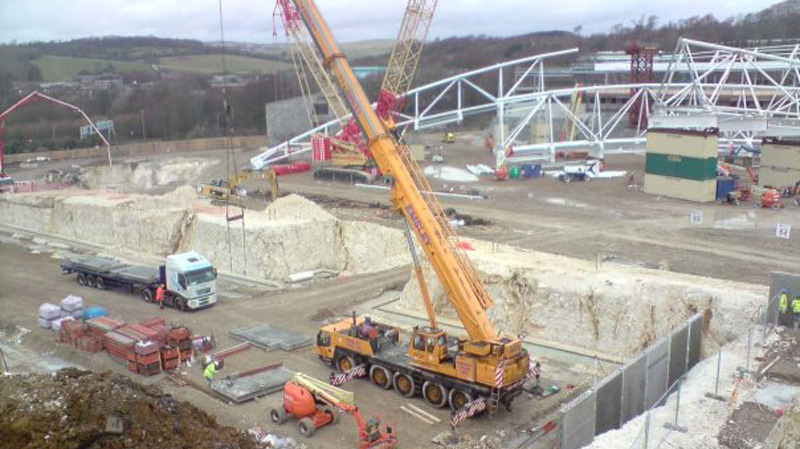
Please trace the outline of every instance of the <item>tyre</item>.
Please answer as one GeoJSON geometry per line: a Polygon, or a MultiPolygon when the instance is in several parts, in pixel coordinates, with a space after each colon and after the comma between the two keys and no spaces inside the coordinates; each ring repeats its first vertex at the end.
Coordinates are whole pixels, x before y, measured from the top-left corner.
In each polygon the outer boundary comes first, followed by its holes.
{"type": "Polygon", "coordinates": [[[94,287],[99,290],[105,290],[106,287],[105,284],[104,278],[103,278],[99,276],[97,278],[96,276],[94,283],[94,287]]]}
{"type": "Polygon", "coordinates": [[[351,369],[356,366],[354,359],[350,356],[341,356],[337,359],[336,366],[339,371],[345,372],[351,369]]]}
{"type": "Polygon", "coordinates": [[[175,298],[173,301],[173,306],[178,310],[184,312],[188,310],[188,307],[186,301],[182,298],[175,298]]]}
{"type": "Polygon", "coordinates": [[[85,277],[86,282],[86,286],[90,287],[94,287],[95,283],[95,277],[87,274],[85,277]]]}
{"type": "Polygon", "coordinates": [[[279,425],[285,423],[287,419],[287,415],[285,410],[282,406],[278,408],[273,408],[270,412],[270,419],[275,423],[279,425]]]}
{"type": "Polygon", "coordinates": [[[415,393],[415,384],[413,380],[409,375],[401,373],[396,373],[393,378],[393,383],[395,391],[401,395],[407,398],[413,397],[415,393]]]}
{"type": "Polygon", "coordinates": [[[144,288],[141,292],[141,296],[144,301],[148,303],[152,303],[154,300],[153,292],[149,289],[148,288],[144,288]]]}
{"type": "Polygon", "coordinates": [[[449,403],[451,410],[456,411],[462,408],[466,404],[473,401],[472,395],[467,392],[462,391],[454,389],[450,391],[449,398],[449,403]]]}
{"type": "Polygon", "coordinates": [[[448,397],[446,388],[440,384],[432,381],[426,381],[423,385],[422,390],[425,401],[430,405],[436,408],[441,408],[448,404],[448,397]]]}
{"type": "Polygon", "coordinates": [[[390,372],[385,368],[377,365],[373,365],[370,370],[370,378],[374,384],[384,389],[388,389],[392,387],[392,376],[390,372]]]}
{"type": "Polygon", "coordinates": [[[307,438],[312,436],[316,429],[314,422],[311,418],[306,417],[300,420],[298,426],[300,433],[307,438]]]}
{"type": "Polygon", "coordinates": [[[338,423],[340,419],[340,415],[337,410],[332,407],[328,406],[324,406],[322,410],[323,413],[330,416],[332,420],[330,424],[338,424],[338,423]]]}
{"type": "Polygon", "coordinates": [[[76,280],[78,285],[82,286],[86,286],[87,284],[87,279],[85,274],[83,273],[78,273],[77,276],[76,280]]]}

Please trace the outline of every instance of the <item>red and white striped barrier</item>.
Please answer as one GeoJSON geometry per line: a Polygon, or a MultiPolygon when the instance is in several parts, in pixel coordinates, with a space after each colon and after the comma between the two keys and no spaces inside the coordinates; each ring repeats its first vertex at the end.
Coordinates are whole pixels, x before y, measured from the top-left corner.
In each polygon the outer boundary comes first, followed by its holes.
{"type": "Polygon", "coordinates": [[[361,377],[365,376],[367,372],[366,365],[359,365],[345,372],[335,373],[337,372],[332,372],[330,376],[329,383],[334,386],[339,386],[351,380],[355,377],[361,377]]]}
{"type": "Polygon", "coordinates": [[[502,359],[497,366],[495,372],[495,388],[502,388],[504,384],[505,378],[505,369],[507,365],[507,361],[502,359]]]}
{"type": "Polygon", "coordinates": [[[452,428],[454,429],[458,426],[460,422],[479,413],[487,408],[487,402],[485,398],[479,398],[466,404],[460,409],[453,413],[450,423],[452,428]]]}

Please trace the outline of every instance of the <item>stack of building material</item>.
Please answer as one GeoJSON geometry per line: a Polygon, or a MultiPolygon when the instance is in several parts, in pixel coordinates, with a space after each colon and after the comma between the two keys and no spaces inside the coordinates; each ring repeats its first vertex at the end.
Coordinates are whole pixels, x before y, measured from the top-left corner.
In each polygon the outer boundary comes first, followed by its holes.
{"type": "Polygon", "coordinates": [[[50,322],[50,326],[53,330],[57,332],[57,339],[59,339],[61,329],[64,324],[69,321],[74,321],[74,317],[69,316],[59,318],[55,319],[50,322]]]}
{"type": "Polygon", "coordinates": [[[172,370],[177,368],[181,362],[180,353],[180,349],[167,346],[163,346],[160,351],[161,361],[163,370],[166,371],[172,370]]]}
{"type": "Polygon", "coordinates": [[[191,333],[189,329],[185,327],[176,327],[169,331],[167,344],[170,346],[176,348],[180,351],[180,360],[188,360],[191,356],[192,346],[191,333]]]}
{"type": "Polygon", "coordinates": [[[69,295],[61,301],[61,308],[63,311],[62,315],[66,316],[69,315],[76,319],[82,319],[84,314],[83,298],[73,295],[69,295]]]}
{"type": "MultiPolygon", "coordinates": [[[[148,342],[138,342],[135,347],[135,360],[136,372],[143,375],[148,376],[156,375],[162,371],[161,357],[158,344],[149,340],[148,342]]],[[[130,362],[129,364],[129,371],[130,369],[130,362]]]]}
{"type": "Polygon", "coordinates": [[[103,350],[103,341],[95,337],[89,335],[85,335],[78,338],[75,344],[76,348],[83,351],[91,353],[95,353],[99,352],[103,350]]]}
{"type": "Polygon", "coordinates": [[[767,137],[763,139],[761,157],[758,180],[759,186],[780,189],[788,187],[793,188],[800,180],[800,141],[796,140],[782,140],[767,137]]]}
{"type": "Polygon", "coordinates": [[[125,324],[123,321],[113,318],[107,317],[96,317],[98,318],[93,318],[86,321],[87,325],[87,334],[100,342],[103,347],[104,347],[106,340],[106,334],[115,330],[121,327],[125,324]]]}
{"type": "Polygon", "coordinates": [[[52,321],[60,318],[62,312],[60,307],[53,304],[47,303],[43,303],[39,309],[37,323],[39,327],[43,328],[48,329],[52,327],[52,321]]]}
{"type": "Polygon", "coordinates": [[[647,134],[646,159],[644,189],[645,193],[699,202],[714,202],[716,195],[716,185],[719,135],[718,129],[708,129],[704,131],[672,129],[650,129],[647,134]]]}
{"type": "Polygon", "coordinates": [[[87,333],[87,326],[83,321],[75,320],[68,320],[63,323],[59,332],[59,336],[58,340],[71,345],[77,347],[77,341],[87,333]]]}
{"type": "Polygon", "coordinates": [[[152,317],[154,318],[147,319],[140,322],[139,325],[150,329],[156,334],[152,339],[162,345],[166,344],[168,337],[168,330],[165,319],[161,317],[152,317]]]}
{"type": "Polygon", "coordinates": [[[122,363],[127,363],[130,370],[130,360],[133,359],[134,366],[136,362],[134,350],[136,342],[135,340],[116,331],[110,331],[105,335],[104,346],[109,356],[122,363]]]}
{"type": "Polygon", "coordinates": [[[92,306],[84,309],[84,319],[91,319],[99,317],[107,316],[107,313],[104,307],[98,306],[92,306]]]}

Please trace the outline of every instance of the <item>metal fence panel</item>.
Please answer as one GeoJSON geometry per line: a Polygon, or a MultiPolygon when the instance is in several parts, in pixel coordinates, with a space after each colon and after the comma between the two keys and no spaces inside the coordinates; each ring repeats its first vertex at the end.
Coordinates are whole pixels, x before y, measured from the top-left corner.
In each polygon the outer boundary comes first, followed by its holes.
{"type": "MultiPolygon", "coordinates": [[[[782,290],[787,289],[790,301],[798,294],[800,294],[800,275],[781,272],[770,272],[770,292],[767,301],[775,297],[782,290]]],[[[768,318],[768,323],[775,323],[776,314],[778,314],[778,301],[774,300],[769,306],[767,310],[768,318]]],[[[779,324],[786,326],[791,326],[793,317],[791,313],[787,313],[780,316],[779,324]]]]}
{"type": "Polygon", "coordinates": [[[669,362],[669,338],[662,338],[652,345],[646,352],[647,367],[645,393],[645,406],[648,409],[655,405],[656,403],[666,391],[667,387],[669,362]]]}
{"type": "Polygon", "coordinates": [[[596,396],[594,390],[589,390],[565,406],[561,410],[562,415],[561,432],[561,449],[578,449],[592,442],[594,435],[596,408],[596,396]]]}
{"type": "Polygon", "coordinates": [[[698,315],[690,320],[689,325],[688,361],[687,367],[687,371],[692,369],[700,360],[703,326],[703,322],[702,315],[698,315]]]}
{"type": "Polygon", "coordinates": [[[620,425],[622,402],[622,390],[623,378],[621,370],[606,378],[602,384],[597,387],[596,400],[597,404],[596,408],[595,429],[595,435],[599,435],[609,430],[618,429],[620,425]]]}
{"type": "Polygon", "coordinates": [[[645,356],[641,356],[626,367],[623,372],[622,398],[621,425],[622,425],[645,411],[645,395],[647,360],[645,356]]]}
{"type": "Polygon", "coordinates": [[[686,373],[687,366],[688,346],[688,336],[689,328],[687,324],[684,324],[670,336],[670,349],[669,372],[668,385],[671,385],[686,373]]]}

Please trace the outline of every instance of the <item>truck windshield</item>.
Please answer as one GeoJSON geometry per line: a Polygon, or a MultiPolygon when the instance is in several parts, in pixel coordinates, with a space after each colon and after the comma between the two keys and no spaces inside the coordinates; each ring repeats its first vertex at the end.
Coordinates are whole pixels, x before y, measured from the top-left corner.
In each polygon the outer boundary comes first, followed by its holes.
{"type": "Polygon", "coordinates": [[[189,272],[186,274],[187,280],[190,285],[194,285],[209,282],[216,279],[216,274],[212,268],[208,267],[203,269],[198,270],[189,272]]]}
{"type": "Polygon", "coordinates": [[[0,177],[0,186],[9,186],[14,184],[14,180],[12,178],[8,177],[0,177]]]}

